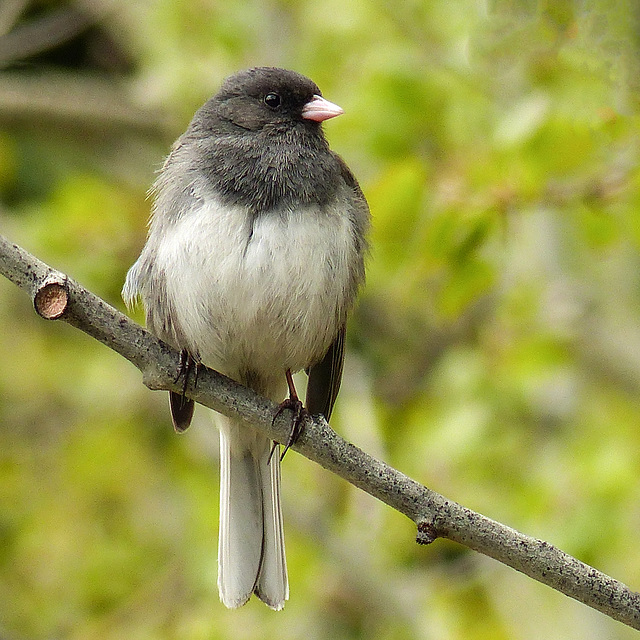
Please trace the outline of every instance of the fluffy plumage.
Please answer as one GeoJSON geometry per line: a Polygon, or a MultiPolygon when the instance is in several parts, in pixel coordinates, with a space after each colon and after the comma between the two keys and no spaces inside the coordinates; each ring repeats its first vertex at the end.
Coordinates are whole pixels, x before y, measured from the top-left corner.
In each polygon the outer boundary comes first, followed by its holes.
{"type": "MultiPolygon", "coordinates": [[[[306,369],[310,377],[306,408],[329,417],[341,381],[345,321],[364,277],[365,236],[369,222],[368,207],[360,189],[344,162],[329,149],[319,122],[342,111],[322,99],[318,87],[299,73],[273,68],[255,68],[227,78],[219,92],[196,113],[185,134],[177,140],[154,187],[155,199],[146,246],[128,274],[122,296],[131,303],[138,295],[145,304],[148,328],[161,338],[206,364],[278,402],[285,396],[285,372],[306,369]]],[[[280,466],[277,454],[268,461],[272,443],[257,433],[221,416],[221,502],[219,556],[219,585],[222,602],[231,608],[244,604],[253,592],[271,607],[280,610],[288,596],[288,589],[280,499],[280,466]]]]}

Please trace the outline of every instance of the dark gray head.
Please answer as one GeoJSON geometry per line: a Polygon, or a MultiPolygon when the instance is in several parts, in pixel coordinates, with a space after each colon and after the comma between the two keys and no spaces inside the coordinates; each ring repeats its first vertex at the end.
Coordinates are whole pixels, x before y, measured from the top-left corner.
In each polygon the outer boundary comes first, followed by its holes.
{"type": "Polygon", "coordinates": [[[324,99],[316,84],[297,72],[271,67],[260,67],[239,72],[225,80],[220,90],[196,114],[184,136],[180,139],[165,169],[170,172],[174,163],[180,165],[176,170],[184,173],[186,163],[195,171],[205,175],[209,184],[224,201],[248,206],[255,212],[301,203],[326,203],[343,180],[340,161],[331,153],[321,128],[321,122],[343,113],[341,108],[324,99]]]}
{"type": "Polygon", "coordinates": [[[203,124],[213,125],[229,132],[237,128],[249,131],[260,131],[265,128],[276,132],[291,127],[304,127],[313,132],[320,132],[319,123],[325,120],[343,113],[342,109],[324,99],[318,86],[308,78],[294,71],[270,67],[260,67],[241,71],[227,78],[219,91],[199,112],[203,124]]]}
{"type": "Polygon", "coordinates": [[[296,123],[317,123],[342,113],[340,108],[323,99],[319,88],[311,80],[296,72],[277,68],[261,67],[240,72],[227,79],[214,99],[220,115],[240,127],[251,130],[256,130],[268,125],[275,126],[296,123]]]}

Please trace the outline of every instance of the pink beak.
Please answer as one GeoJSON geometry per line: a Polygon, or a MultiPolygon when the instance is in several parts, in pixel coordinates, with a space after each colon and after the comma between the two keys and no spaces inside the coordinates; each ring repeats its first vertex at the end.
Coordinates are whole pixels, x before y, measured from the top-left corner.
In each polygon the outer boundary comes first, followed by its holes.
{"type": "Polygon", "coordinates": [[[332,103],[320,96],[314,95],[312,99],[304,105],[302,112],[302,117],[311,120],[318,122],[322,122],[329,119],[340,115],[344,113],[343,109],[336,104],[332,103]]]}

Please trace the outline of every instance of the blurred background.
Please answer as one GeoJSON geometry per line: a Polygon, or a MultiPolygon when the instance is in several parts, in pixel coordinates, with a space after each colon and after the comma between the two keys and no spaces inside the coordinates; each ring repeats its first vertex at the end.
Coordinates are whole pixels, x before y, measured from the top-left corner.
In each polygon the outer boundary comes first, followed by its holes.
{"type": "MultiPolygon", "coordinates": [[[[345,377],[332,426],[353,442],[447,497],[557,546],[637,589],[640,585],[640,200],[639,150],[640,8],[631,0],[491,1],[181,0],[1,0],[0,5],[0,232],[120,308],[124,275],[144,244],[149,203],[145,195],[172,142],[226,75],[252,65],[291,67],[313,78],[346,115],[326,124],[327,137],[359,178],[374,213],[368,283],[350,324],[345,377]]],[[[447,541],[418,548],[412,523],[293,452],[283,462],[283,489],[291,599],[281,614],[253,601],[237,612],[224,609],[217,596],[218,436],[204,408],[187,434],[178,438],[171,429],[166,394],[147,391],[133,366],[71,327],[38,319],[26,294],[0,279],[0,635],[1,640],[226,638],[465,639],[633,638],[635,632],[499,564],[447,541]]]]}

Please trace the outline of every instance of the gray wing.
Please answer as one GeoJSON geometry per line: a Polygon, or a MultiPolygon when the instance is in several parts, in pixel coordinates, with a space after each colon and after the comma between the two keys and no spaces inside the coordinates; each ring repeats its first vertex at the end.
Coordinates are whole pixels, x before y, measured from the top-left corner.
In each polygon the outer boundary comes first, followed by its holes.
{"type": "MultiPolygon", "coordinates": [[[[321,361],[314,365],[307,371],[309,378],[305,405],[310,414],[322,414],[328,422],[340,387],[343,369],[346,326],[342,326],[339,331],[334,341],[321,361]]],[[[338,162],[343,180],[352,192],[353,199],[349,214],[352,225],[358,260],[354,267],[352,286],[352,296],[355,297],[356,292],[364,280],[364,256],[367,250],[366,236],[369,225],[369,209],[362,191],[356,179],[343,160],[339,155],[334,153],[334,157],[338,162]]]]}
{"type": "Polygon", "coordinates": [[[341,384],[344,359],[344,345],[347,326],[343,326],[322,360],[308,370],[309,379],[307,389],[305,405],[310,414],[322,414],[328,422],[341,384]]]}
{"type": "Polygon", "coordinates": [[[189,427],[193,416],[195,406],[195,402],[192,400],[179,393],[174,392],[170,392],[170,403],[171,415],[174,428],[177,433],[182,433],[189,427]]]}

